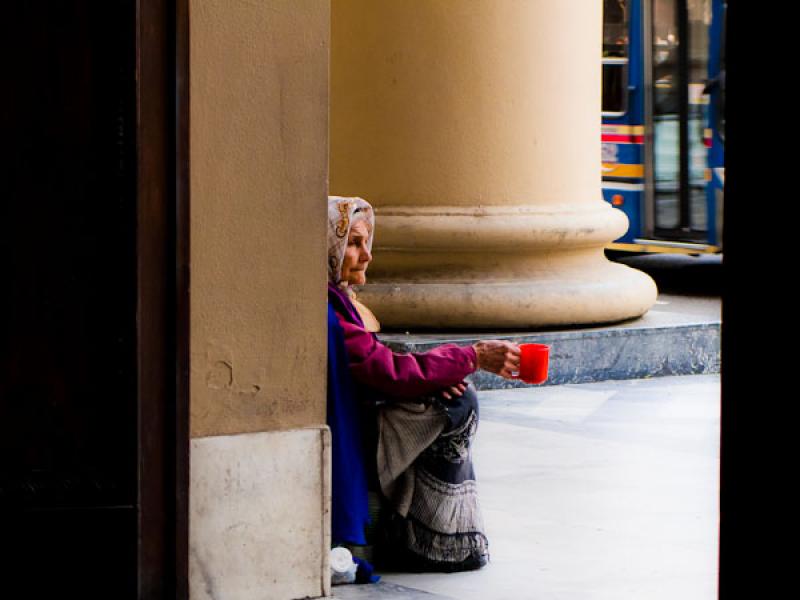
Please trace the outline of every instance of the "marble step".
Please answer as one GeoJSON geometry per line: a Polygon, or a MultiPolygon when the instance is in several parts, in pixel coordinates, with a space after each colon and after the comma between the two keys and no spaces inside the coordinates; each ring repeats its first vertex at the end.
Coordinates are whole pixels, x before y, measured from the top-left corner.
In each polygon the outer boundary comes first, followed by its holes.
{"type": "MultiPolygon", "coordinates": [[[[671,312],[664,310],[651,310],[642,317],[625,323],[596,327],[587,327],[531,332],[488,332],[449,333],[435,332],[419,333],[385,332],[379,334],[379,338],[394,350],[404,352],[423,352],[445,343],[470,345],[481,339],[506,339],[518,343],[541,343],[551,345],[549,377],[543,385],[554,385],[643,378],[663,376],[720,373],[720,341],[721,323],[718,318],[671,312]]],[[[528,386],[520,381],[507,380],[484,371],[478,371],[471,378],[478,389],[502,389],[528,386]]]]}

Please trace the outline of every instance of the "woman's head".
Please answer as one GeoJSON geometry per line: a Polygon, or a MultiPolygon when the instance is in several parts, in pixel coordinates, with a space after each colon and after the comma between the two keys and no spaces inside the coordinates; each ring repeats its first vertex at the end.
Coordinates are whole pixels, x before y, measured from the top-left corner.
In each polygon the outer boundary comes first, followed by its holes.
{"type": "Polygon", "coordinates": [[[363,285],[366,281],[366,269],[372,258],[370,250],[367,245],[371,235],[371,230],[366,220],[360,220],[351,226],[343,261],[341,269],[341,281],[345,281],[350,285],[363,285]]]}
{"type": "Polygon", "coordinates": [[[330,282],[343,287],[349,285],[363,285],[366,280],[365,275],[367,266],[371,260],[371,252],[374,229],[374,216],[372,208],[365,200],[355,197],[350,198],[346,197],[330,196],[328,202],[328,277],[330,282]]]}

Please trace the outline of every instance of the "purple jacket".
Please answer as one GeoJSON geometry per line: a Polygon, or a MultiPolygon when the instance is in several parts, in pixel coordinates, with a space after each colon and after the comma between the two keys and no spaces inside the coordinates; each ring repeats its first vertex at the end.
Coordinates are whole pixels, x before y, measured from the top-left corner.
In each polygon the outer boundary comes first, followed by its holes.
{"type": "Polygon", "coordinates": [[[328,298],[334,309],[344,332],[344,339],[351,374],[357,383],[374,389],[388,396],[408,399],[429,395],[462,382],[466,376],[474,372],[477,367],[476,353],[472,346],[461,347],[454,344],[446,344],[424,353],[396,353],[380,342],[375,334],[367,331],[358,313],[345,292],[328,283],[328,298]]]}

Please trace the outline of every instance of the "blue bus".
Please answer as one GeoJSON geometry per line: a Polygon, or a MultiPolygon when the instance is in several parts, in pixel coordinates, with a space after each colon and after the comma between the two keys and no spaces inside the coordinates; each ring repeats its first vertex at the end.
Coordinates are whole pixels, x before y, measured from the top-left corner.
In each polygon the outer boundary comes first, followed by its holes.
{"type": "Polygon", "coordinates": [[[722,214],[724,183],[725,22],[726,2],[722,0],[604,0],[602,126],[602,185],[604,199],[627,215],[630,224],[627,232],[608,246],[611,251],[704,253],[722,252],[722,214]]]}

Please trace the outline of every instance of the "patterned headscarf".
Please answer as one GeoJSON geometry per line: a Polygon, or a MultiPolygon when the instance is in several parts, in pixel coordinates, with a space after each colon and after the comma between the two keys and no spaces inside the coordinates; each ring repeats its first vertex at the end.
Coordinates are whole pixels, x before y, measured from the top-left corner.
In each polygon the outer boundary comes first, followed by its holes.
{"type": "Polygon", "coordinates": [[[374,235],[374,212],[371,205],[362,198],[354,197],[328,196],[328,229],[327,233],[328,249],[328,280],[335,285],[341,285],[341,270],[347,245],[349,233],[353,225],[362,220],[368,221],[369,236],[367,243],[367,247],[371,252],[374,235]]]}

